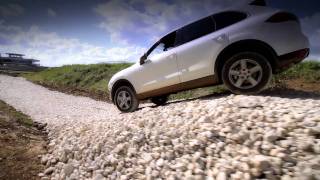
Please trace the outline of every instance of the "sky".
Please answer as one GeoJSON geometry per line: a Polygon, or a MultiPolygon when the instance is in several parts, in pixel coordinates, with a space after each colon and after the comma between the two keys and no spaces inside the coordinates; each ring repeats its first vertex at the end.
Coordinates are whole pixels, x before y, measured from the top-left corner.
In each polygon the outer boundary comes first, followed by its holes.
{"type": "MultiPolygon", "coordinates": [[[[201,17],[220,11],[226,8],[240,4],[244,4],[251,0],[147,0],[36,0],[0,0],[0,53],[5,53],[9,52],[26,54],[27,58],[39,59],[42,66],[59,66],[69,64],[82,64],[103,63],[125,61],[136,62],[143,53],[162,36],[173,30],[189,22],[196,20],[201,17]]],[[[320,4],[319,0],[267,0],[269,6],[290,11],[299,16],[304,32],[309,38],[311,45],[311,52],[310,59],[320,60],[320,4]]]]}

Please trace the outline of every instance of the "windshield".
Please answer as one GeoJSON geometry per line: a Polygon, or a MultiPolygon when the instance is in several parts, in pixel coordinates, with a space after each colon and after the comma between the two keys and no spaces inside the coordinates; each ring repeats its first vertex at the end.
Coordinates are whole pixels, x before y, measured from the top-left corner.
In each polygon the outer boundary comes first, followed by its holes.
{"type": "Polygon", "coordinates": [[[147,53],[147,57],[150,58],[152,58],[160,54],[173,48],[174,48],[174,45],[176,36],[176,32],[173,32],[169,34],[161,39],[151,47],[147,53]]]}

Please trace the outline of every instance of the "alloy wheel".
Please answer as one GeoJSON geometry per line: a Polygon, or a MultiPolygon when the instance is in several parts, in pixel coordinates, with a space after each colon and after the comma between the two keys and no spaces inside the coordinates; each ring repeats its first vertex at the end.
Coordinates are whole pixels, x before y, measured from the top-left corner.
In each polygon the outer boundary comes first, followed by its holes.
{"type": "Polygon", "coordinates": [[[261,80],[263,75],[262,73],[263,71],[261,65],[256,62],[256,61],[249,59],[240,59],[232,64],[228,74],[230,82],[236,87],[242,89],[249,89],[254,87],[258,84],[259,84],[261,80]]]}
{"type": "Polygon", "coordinates": [[[124,110],[128,110],[131,107],[132,103],[132,98],[129,92],[122,90],[124,91],[120,91],[117,96],[117,103],[120,108],[124,110]]]}

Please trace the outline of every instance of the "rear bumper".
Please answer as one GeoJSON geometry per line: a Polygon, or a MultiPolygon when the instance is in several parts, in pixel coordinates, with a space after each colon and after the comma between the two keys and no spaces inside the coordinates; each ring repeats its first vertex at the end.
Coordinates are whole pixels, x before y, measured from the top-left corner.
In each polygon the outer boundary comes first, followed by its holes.
{"type": "Polygon", "coordinates": [[[278,57],[277,66],[277,72],[279,72],[285,70],[289,68],[293,65],[298,63],[302,61],[307,57],[309,56],[310,49],[309,48],[305,48],[305,49],[298,50],[287,54],[282,55],[278,57]]]}

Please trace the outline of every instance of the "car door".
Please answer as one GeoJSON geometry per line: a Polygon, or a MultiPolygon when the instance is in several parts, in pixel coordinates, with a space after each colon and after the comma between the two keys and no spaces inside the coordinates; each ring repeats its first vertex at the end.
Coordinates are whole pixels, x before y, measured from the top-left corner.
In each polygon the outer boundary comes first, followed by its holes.
{"type": "MultiPolygon", "coordinates": [[[[142,93],[158,90],[162,88],[167,87],[172,85],[176,85],[180,83],[180,74],[178,69],[176,55],[175,50],[171,47],[162,47],[160,42],[159,45],[152,50],[147,57],[144,64],[140,65],[139,72],[136,78],[139,84],[139,92],[142,93]],[[161,49],[166,49],[165,51],[161,51],[161,49]]],[[[174,40],[173,42],[172,44],[174,44],[174,40]]]]}
{"type": "Polygon", "coordinates": [[[214,22],[211,17],[207,17],[196,22],[188,25],[178,30],[177,35],[177,39],[176,44],[178,47],[176,48],[177,58],[178,65],[181,72],[181,81],[185,82],[209,76],[214,74],[213,65],[213,59],[214,47],[216,46],[216,42],[206,35],[214,32],[215,27],[214,22]]]}
{"type": "Polygon", "coordinates": [[[176,49],[178,66],[181,73],[181,81],[186,82],[214,75],[214,67],[215,57],[217,56],[217,52],[228,45],[229,43],[228,27],[232,25],[241,21],[247,17],[247,14],[242,12],[232,11],[225,11],[202,19],[186,26],[177,31],[176,45],[176,49]]]}

